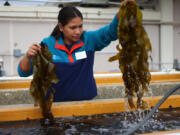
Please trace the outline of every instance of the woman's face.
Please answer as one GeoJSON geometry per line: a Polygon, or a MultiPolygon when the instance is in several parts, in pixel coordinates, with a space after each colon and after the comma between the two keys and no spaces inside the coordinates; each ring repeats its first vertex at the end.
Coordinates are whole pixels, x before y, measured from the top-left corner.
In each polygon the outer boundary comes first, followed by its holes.
{"type": "Polygon", "coordinates": [[[65,26],[62,26],[59,22],[59,27],[61,32],[63,32],[64,39],[64,43],[67,44],[71,44],[77,42],[79,39],[80,41],[80,38],[83,32],[83,22],[81,18],[80,17],[76,17],[74,18],[68,22],[65,26]]]}

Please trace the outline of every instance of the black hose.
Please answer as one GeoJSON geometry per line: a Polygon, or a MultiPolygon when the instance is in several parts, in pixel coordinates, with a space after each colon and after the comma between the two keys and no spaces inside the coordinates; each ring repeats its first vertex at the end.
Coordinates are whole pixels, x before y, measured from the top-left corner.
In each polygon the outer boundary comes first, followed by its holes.
{"type": "Polygon", "coordinates": [[[172,94],[177,90],[180,88],[180,84],[176,86],[168,91],[164,96],[156,105],[146,116],[143,121],[140,122],[137,126],[132,129],[131,129],[125,133],[123,134],[126,135],[131,135],[132,134],[139,128],[144,124],[146,123],[144,122],[148,122],[147,121],[154,113],[165,100],[172,94]]]}

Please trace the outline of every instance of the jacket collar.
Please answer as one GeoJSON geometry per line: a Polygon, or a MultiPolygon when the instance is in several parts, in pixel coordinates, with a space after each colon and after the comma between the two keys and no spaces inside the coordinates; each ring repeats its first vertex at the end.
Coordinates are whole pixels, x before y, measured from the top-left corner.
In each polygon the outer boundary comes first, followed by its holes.
{"type": "Polygon", "coordinates": [[[64,42],[61,36],[59,39],[60,40],[56,40],[55,47],[57,49],[63,50],[64,51],[68,53],[69,54],[70,54],[75,50],[83,46],[84,44],[85,43],[81,40],[80,40],[75,43],[74,44],[70,51],[68,50],[64,44],[64,42]]]}

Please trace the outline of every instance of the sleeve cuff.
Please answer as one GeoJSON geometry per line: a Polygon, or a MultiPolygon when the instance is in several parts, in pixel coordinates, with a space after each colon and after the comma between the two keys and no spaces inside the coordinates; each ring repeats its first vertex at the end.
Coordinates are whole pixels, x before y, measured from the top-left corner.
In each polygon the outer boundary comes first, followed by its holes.
{"type": "Polygon", "coordinates": [[[24,70],[22,67],[21,61],[20,60],[20,64],[19,67],[20,65],[20,70],[24,72],[28,72],[31,68],[30,66],[27,70],[24,70]]]}
{"type": "Polygon", "coordinates": [[[119,19],[119,11],[116,15],[117,19],[119,19]]]}
{"type": "Polygon", "coordinates": [[[30,69],[26,71],[23,71],[20,63],[21,63],[21,61],[18,65],[17,71],[20,77],[27,77],[33,74],[33,70],[31,66],[30,69]]]}

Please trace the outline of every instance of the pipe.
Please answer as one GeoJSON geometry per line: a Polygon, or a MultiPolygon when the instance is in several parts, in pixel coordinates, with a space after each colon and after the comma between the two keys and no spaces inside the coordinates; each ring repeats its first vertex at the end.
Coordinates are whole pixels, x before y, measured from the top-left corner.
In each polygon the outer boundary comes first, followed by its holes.
{"type": "Polygon", "coordinates": [[[125,133],[123,134],[126,135],[131,135],[132,134],[144,124],[147,122],[147,121],[154,113],[166,99],[176,91],[179,89],[180,89],[180,84],[176,86],[168,91],[164,96],[156,105],[146,116],[143,121],[142,121],[135,127],[134,128],[129,130],[125,133]]]}

